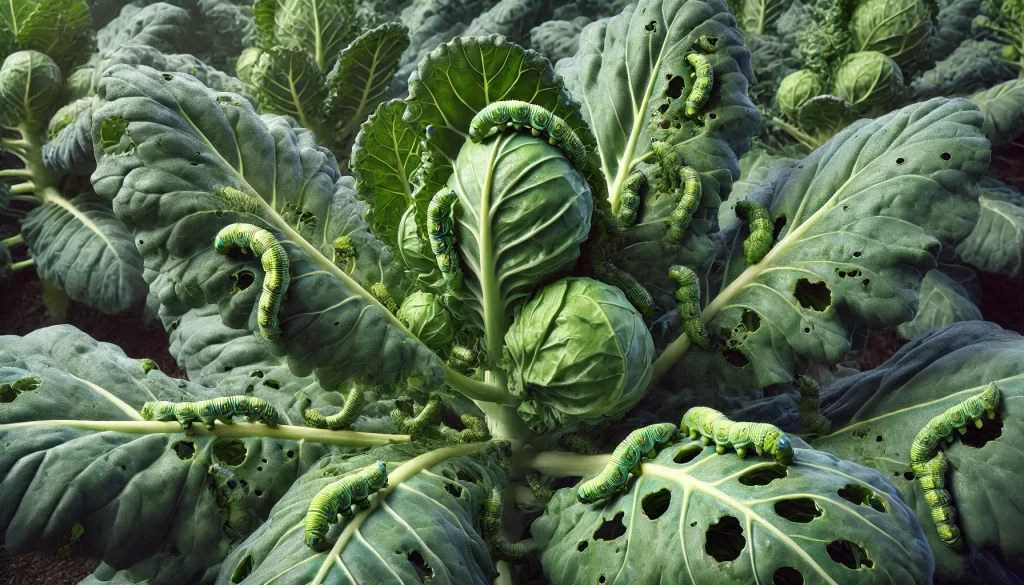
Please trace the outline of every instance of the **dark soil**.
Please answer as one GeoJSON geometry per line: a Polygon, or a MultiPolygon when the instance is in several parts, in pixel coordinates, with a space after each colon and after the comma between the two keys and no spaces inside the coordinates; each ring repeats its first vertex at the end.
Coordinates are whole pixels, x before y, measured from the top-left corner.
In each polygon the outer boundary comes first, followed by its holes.
{"type": "Polygon", "coordinates": [[[73,585],[88,577],[100,563],[96,560],[73,557],[59,557],[37,553],[22,555],[12,555],[0,546],[0,585],[73,585]]]}

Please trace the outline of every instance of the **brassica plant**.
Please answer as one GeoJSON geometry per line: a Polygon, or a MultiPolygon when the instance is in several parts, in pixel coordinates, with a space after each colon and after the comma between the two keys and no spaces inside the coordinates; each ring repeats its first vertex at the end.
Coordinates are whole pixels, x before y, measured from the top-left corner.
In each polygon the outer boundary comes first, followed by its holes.
{"type": "Polygon", "coordinates": [[[979,270],[1017,276],[1024,256],[1024,199],[989,168],[994,149],[1012,147],[1024,131],[1024,94],[1018,79],[916,99],[949,79],[935,72],[973,43],[1007,47],[1005,15],[958,37],[946,29],[983,9],[982,2],[714,0],[543,2],[535,0],[283,0],[114,3],[48,0],[24,9],[0,9],[5,58],[0,74],[5,160],[0,207],[27,212],[0,250],[4,270],[36,269],[75,299],[111,312],[145,306],[164,327],[184,379],[165,374],[126,337],[114,346],[68,324],[0,337],[0,528],[6,550],[98,559],[90,584],[552,583],[1008,583],[1024,573],[1024,553],[1012,491],[1019,480],[1020,335],[983,321],[979,270]],[[851,370],[848,359],[871,330],[892,330],[912,341],[876,369],[851,370]]]}

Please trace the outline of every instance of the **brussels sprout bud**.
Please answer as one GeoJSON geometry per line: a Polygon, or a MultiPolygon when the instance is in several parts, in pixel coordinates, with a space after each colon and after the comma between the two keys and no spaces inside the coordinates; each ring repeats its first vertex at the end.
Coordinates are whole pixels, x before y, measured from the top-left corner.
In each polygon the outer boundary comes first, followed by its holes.
{"type": "Polygon", "coordinates": [[[70,100],[80,99],[89,96],[92,92],[92,85],[95,68],[90,66],[75,69],[68,77],[66,81],[67,97],[70,100]]]}
{"type": "Polygon", "coordinates": [[[454,341],[454,330],[449,313],[434,294],[426,292],[416,292],[406,297],[396,315],[419,340],[432,349],[440,348],[454,341]]]}
{"type": "Polygon", "coordinates": [[[259,60],[263,52],[258,48],[254,47],[250,47],[243,50],[236,64],[236,71],[238,79],[248,86],[252,84],[252,73],[253,69],[259,60]]]}
{"type": "Polygon", "coordinates": [[[801,105],[811,98],[826,93],[827,89],[822,79],[812,71],[806,70],[798,70],[785,77],[780,83],[776,97],[778,108],[788,117],[794,120],[801,105]]]}
{"type": "Polygon", "coordinates": [[[1008,45],[1003,48],[1001,52],[1001,56],[1005,59],[1012,61],[1016,61],[1020,59],[1020,53],[1016,46],[1008,45]]]}
{"type": "Polygon", "coordinates": [[[66,127],[73,123],[80,113],[86,110],[91,106],[92,102],[91,98],[84,98],[72,102],[60,108],[51,118],[47,130],[48,139],[52,140],[66,127]]]}
{"type": "Polygon", "coordinates": [[[849,54],[835,71],[833,78],[833,94],[845,100],[863,115],[873,115],[887,109],[900,98],[903,91],[903,75],[898,65],[889,57],[873,50],[849,54]]]}
{"type": "Polygon", "coordinates": [[[59,67],[46,54],[29,50],[15,52],[8,56],[0,67],[0,108],[7,123],[13,126],[24,125],[39,127],[46,123],[54,106],[62,96],[63,80],[59,67]]]}
{"type": "Polygon", "coordinates": [[[854,51],[877,51],[893,59],[899,66],[906,66],[928,51],[933,32],[929,11],[924,0],[862,0],[857,2],[849,26],[854,51]]]}

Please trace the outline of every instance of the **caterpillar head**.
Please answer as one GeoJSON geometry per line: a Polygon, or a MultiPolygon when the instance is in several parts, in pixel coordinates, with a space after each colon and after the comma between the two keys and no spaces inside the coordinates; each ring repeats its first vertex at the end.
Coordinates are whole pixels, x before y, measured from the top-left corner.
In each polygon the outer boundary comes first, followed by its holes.
{"type": "Polygon", "coordinates": [[[216,251],[222,254],[227,254],[230,250],[231,244],[228,240],[222,239],[219,235],[215,240],[214,246],[216,251]]]}
{"type": "Polygon", "coordinates": [[[369,482],[371,491],[376,491],[384,488],[388,486],[388,479],[386,463],[385,461],[378,460],[376,463],[376,468],[369,482]]]}
{"type": "Polygon", "coordinates": [[[305,535],[305,544],[311,548],[318,549],[326,540],[325,536],[320,535],[311,533],[307,531],[305,535]]]}
{"type": "Polygon", "coordinates": [[[784,465],[792,465],[794,449],[791,442],[786,435],[783,434],[777,438],[769,451],[773,454],[776,460],[784,465]]]}
{"type": "Polygon", "coordinates": [[[146,402],[141,409],[140,413],[144,420],[153,420],[154,414],[154,402],[146,402]]]}
{"type": "Polygon", "coordinates": [[[175,403],[164,401],[148,402],[143,406],[141,414],[145,420],[155,420],[160,421],[173,420],[175,417],[175,403]]]}

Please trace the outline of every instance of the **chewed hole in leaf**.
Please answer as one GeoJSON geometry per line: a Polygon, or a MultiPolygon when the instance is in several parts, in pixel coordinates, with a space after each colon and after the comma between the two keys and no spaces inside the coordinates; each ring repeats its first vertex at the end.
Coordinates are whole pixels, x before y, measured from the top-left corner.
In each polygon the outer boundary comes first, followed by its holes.
{"type": "Polygon", "coordinates": [[[806,582],[802,574],[797,570],[795,568],[786,566],[787,567],[781,567],[774,572],[773,577],[773,585],[804,585],[806,582]]]}
{"type": "Polygon", "coordinates": [[[754,332],[759,329],[761,321],[760,316],[755,312],[745,308],[742,318],[742,323],[748,332],[754,332]]]}
{"type": "Polygon", "coordinates": [[[738,519],[732,516],[723,516],[717,523],[709,526],[706,535],[705,552],[719,562],[727,562],[737,559],[745,546],[745,538],[738,519]]]}
{"type": "Polygon", "coordinates": [[[463,492],[463,488],[457,484],[446,482],[445,485],[445,490],[453,496],[457,498],[461,497],[463,492]]]}
{"type": "Polygon", "coordinates": [[[840,497],[852,503],[859,505],[866,505],[871,507],[877,511],[885,513],[889,512],[888,508],[884,500],[874,493],[874,491],[865,486],[854,484],[848,484],[836,492],[840,497]]]}
{"type": "Polygon", "coordinates": [[[128,134],[128,121],[120,117],[113,117],[104,120],[101,126],[100,133],[100,145],[105,154],[115,156],[130,154],[135,148],[135,144],[128,134]]]}
{"type": "Polygon", "coordinates": [[[990,420],[986,417],[982,419],[984,425],[981,429],[969,424],[967,433],[961,436],[961,440],[964,445],[973,448],[981,448],[990,441],[997,439],[1001,436],[1003,425],[1003,417],[997,412],[995,418],[990,420]]]}
{"type": "Polygon", "coordinates": [[[174,443],[171,447],[175,452],[180,460],[190,460],[194,455],[196,450],[194,442],[182,440],[174,443]]]}
{"type": "Polygon", "coordinates": [[[774,221],[773,236],[776,241],[780,239],[782,233],[787,224],[787,219],[785,215],[781,215],[774,221]]]}
{"type": "Polygon", "coordinates": [[[749,364],[749,360],[741,351],[734,349],[724,349],[722,354],[726,361],[731,365],[738,368],[743,368],[749,364]]]}
{"type": "Polygon", "coordinates": [[[831,292],[827,285],[823,282],[819,282],[811,283],[806,277],[798,280],[794,288],[794,296],[803,308],[809,309],[820,312],[825,311],[831,304],[831,292]]]}
{"type": "Polygon", "coordinates": [[[657,31],[657,21],[652,20],[646,25],[645,26],[645,30],[649,32],[653,33],[657,31]]]}
{"type": "Polygon", "coordinates": [[[624,517],[624,512],[619,511],[612,520],[604,519],[601,525],[593,535],[594,540],[602,540],[611,541],[623,536],[626,532],[626,528],[622,521],[624,517]]]}
{"type": "Polygon", "coordinates": [[[0,384],[0,403],[12,403],[21,393],[36,390],[42,383],[41,379],[34,377],[23,377],[9,384],[0,384]]]}
{"type": "Polygon", "coordinates": [[[598,581],[599,584],[602,584],[606,582],[606,578],[605,575],[600,575],[598,581]]]}
{"type": "Polygon", "coordinates": [[[671,78],[666,89],[666,95],[671,98],[676,99],[681,98],[685,83],[682,77],[677,75],[671,78]]]}
{"type": "Polygon", "coordinates": [[[161,76],[166,80],[169,81],[173,80],[173,76],[171,74],[165,73],[161,76]]]}
{"type": "Polygon", "coordinates": [[[237,466],[243,463],[247,454],[247,447],[243,441],[236,439],[216,439],[213,443],[212,448],[212,452],[215,459],[229,466],[237,466]]]}
{"type": "Polygon", "coordinates": [[[281,388],[281,383],[273,379],[268,378],[264,380],[263,385],[273,389],[278,390],[281,388]]]}
{"type": "Polygon", "coordinates": [[[671,502],[672,496],[670,490],[663,488],[655,492],[650,493],[643,497],[642,502],[642,508],[645,515],[651,520],[655,520],[663,515],[667,510],[671,502]]]}
{"type": "Polygon", "coordinates": [[[432,579],[434,576],[434,570],[425,560],[422,555],[418,550],[414,550],[408,553],[407,558],[414,568],[421,583],[425,583],[427,579],[432,579]]]}
{"type": "Polygon", "coordinates": [[[230,583],[235,584],[241,583],[245,579],[251,574],[253,567],[253,559],[251,555],[247,554],[239,563],[234,570],[230,578],[230,583]]]}
{"type": "Polygon", "coordinates": [[[787,477],[787,468],[782,465],[774,465],[766,467],[760,467],[740,476],[737,480],[742,484],[748,486],[762,486],[770,484],[773,481],[787,477]]]}
{"type": "Polygon", "coordinates": [[[833,541],[826,546],[826,550],[832,560],[854,570],[861,568],[873,568],[873,562],[869,557],[867,551],[857,544],[844,539],[833,541]]]}
{"type": "Polygon", "coordinates": [[[908,481],[913,481],[915,478],[915,474],[911,471],[907,471],[902,474],[904,479],[908,481]]]}
{"type": "Polygon", "coordinates": [[[903,157],[900,157],[896,159],[896,163],[897,165],[901,165],[904,164],[905,160],[903,157]]]}
{"type": "Polygon", "coordinates": [[[586,550],[589,546],[589,545],[588,541],[584,540],[585,541],[580,541],[577,546],[577,551],[582,552],[586,550]]]}
{"type": "Polygon", "coordinates": [[[811,498],[794,498],[792,499],[786,499],[775,503],[774,508],[775,512],[781,517],[789,521],[796,523],[808,523],[821,516],[822,511],[811,498]]]}
{"type": "Polygon", "coordinates": [[[240,292],[249,288],[255,281],[255,276],[250,270],[243,270],[233,275],[234,281],[233,292],[240,292]]]}
{"type": "Polygon", "coordinates": [[[673,462],[679,464],[684,464],[689,462],[699,456],[703,449],[698,445],[689,445],[679,450],[673,458],[673,462]]]}
{"type": "Polygon", "coordinates": [[[951,154],[947,152],[943,152],[940,156],[941,156],[942,160],[947,161],[951,160],[951,154]]]}

